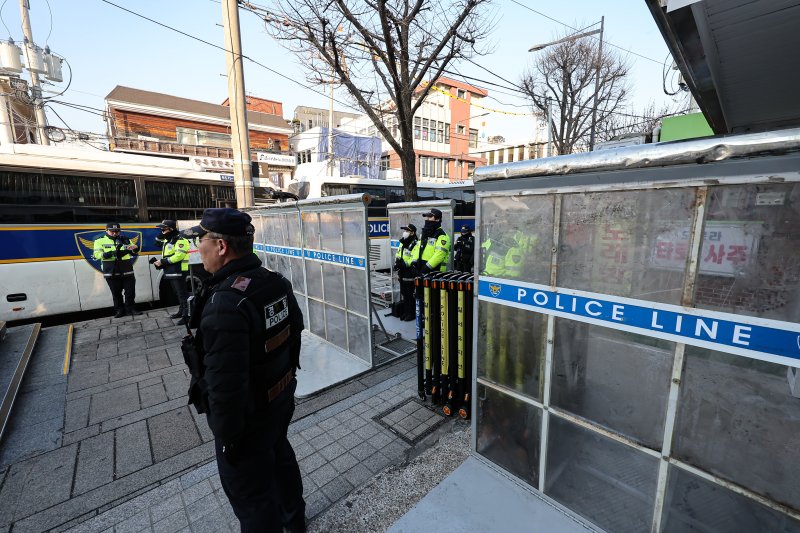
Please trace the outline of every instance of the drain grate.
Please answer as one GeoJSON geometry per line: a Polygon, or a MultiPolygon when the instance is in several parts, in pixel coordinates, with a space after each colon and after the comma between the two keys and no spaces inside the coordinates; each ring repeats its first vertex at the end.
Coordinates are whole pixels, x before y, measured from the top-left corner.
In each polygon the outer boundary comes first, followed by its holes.
{"type": "Polygon", "coordinates": [[[414,445],[441,425],[447,420],[443,415],[435,411],[412,396],[404,400],[393,407],[373,417],[374,420],[409,444],[414,445]]]}

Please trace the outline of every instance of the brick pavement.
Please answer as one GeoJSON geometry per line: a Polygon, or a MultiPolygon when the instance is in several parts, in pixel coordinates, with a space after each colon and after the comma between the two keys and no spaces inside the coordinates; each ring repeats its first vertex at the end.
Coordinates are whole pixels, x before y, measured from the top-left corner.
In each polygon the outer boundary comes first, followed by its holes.
{"type": "MultiPolygon", "coordinates": [[[[46,531],[227,531],[235,521],[220,487],[213,456],[213,441],[204,416],[198,416],[185,404],[188,379],[178,344],[184,331],[168,318],[169,309],[150,311],[140,318],[102,319],[76,324],[73,361],[67,387],[62,440],[58,448],[14,463],[0,473],[0,531],[46,531]]],[[[373,419],[416,394],[414,361],[407,357],[371,372],[355,380],[298,403],[290,434],[303,474],[309,517],[313,518],[389,465],[405,461],[412,446],[373,419]]]]}

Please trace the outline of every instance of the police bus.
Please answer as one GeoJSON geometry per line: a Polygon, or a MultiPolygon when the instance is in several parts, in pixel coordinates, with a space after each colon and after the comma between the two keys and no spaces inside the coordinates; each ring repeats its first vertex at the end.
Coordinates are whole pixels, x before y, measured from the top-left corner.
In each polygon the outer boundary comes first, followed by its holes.
{"type": "Polygon", "coordinates": [[[137,303],[164,299],[167,304],[174,298],[160,272],[149,266],[147,257],[161,253],[154,240],[159,231],[155,226],[163,219],[199,219],[205,208],[236,206],[232,175],[193,171],[188,161],[167,158],[74,148],[17,144],[0,147],[0,320],[9,321],[110,307],[111,296],[101,273],[99,262],[92,258],[93,240],[102,235],[107,221],[121,222],[123,234],[140,246],[141,252],[134,265],[137,303]]]}
{"type": "MultiPolygon", "coordinates": [[[[286,189],[302,199],[351,194],[368,194],[374,198],[368,209],[370,234],[370,263],[374,270],[389,269],[393,257],[390,246],[387,204],[405,202],[402,180],[392,179],[369,179],[357,176],[327,177],[306,178],[302,181],[290,182],[286,189]]],[[[471,180],[455,182],[434,182],[422,181],[418,182],[418,201],[450,199],[455,200],[454,221],[454,228],[459,229],[465,225],[474,230],[475,218],[475,199],[474,186],[471,180]]]]}

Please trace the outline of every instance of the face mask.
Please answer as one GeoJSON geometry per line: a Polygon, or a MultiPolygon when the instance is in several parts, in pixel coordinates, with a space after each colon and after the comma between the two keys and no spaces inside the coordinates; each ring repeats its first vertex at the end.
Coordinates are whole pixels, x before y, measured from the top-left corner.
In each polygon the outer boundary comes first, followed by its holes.
{"type": "Polygon", "coordinates": [[[402,234],[402,238],[405,239],[407,239],[410,235],[411,234],[407,231],[404,231],[402,234]]]}

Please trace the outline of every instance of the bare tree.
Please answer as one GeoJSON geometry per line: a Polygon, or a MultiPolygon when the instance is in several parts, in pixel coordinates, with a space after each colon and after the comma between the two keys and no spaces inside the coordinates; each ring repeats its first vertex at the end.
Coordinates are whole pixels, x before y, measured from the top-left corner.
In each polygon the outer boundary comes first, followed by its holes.
{"type": "Polygon", "coordinates": [[[551,106],[551,123],[554,145],[558,154],[568,154],[585,148],[588,144],[587,140],[590,135],[595,94],[597,92],[597,126],[606,121],[624,106],[629,93],[627,82],[629,67],[623,59],[606,47],[598,59],[598,40],[583,38],[551,45],[538,55],[532,68],[523,75],[521,86],[530,100],[538,117],[546,121],[548,102],[551,106]]]}
{"type": "Polygon", "coordinates": [[[656,108],[656,103],[652,102],[640,111],[628,113],[616,113],[610,116],[604,121],[598,125],[596,136],[599,142],[612,140],[623,135],[637,133],[650,134],[658,124],[663,117],[679,114],[678,106],[663,105],[659,108],[656,108]]]}
{"type": "Polygon", "coordinates": [[[371,120],[381,134],[400,157],[406,200],[417,200],[413,122],[413,118],[434,83],[451,63],[459,59],[481,54],[476,44],[492,29],[484,18],[482,8],[490,0],[456,0],[448,3],[429,0],[276,0],[277,9],[268,12],[244,2],[246,7],[263,15],[271,33],[296,55],[308,69],[308,81],[318,84],[336,81],[346,88],[349,95],[371,120]]]}

